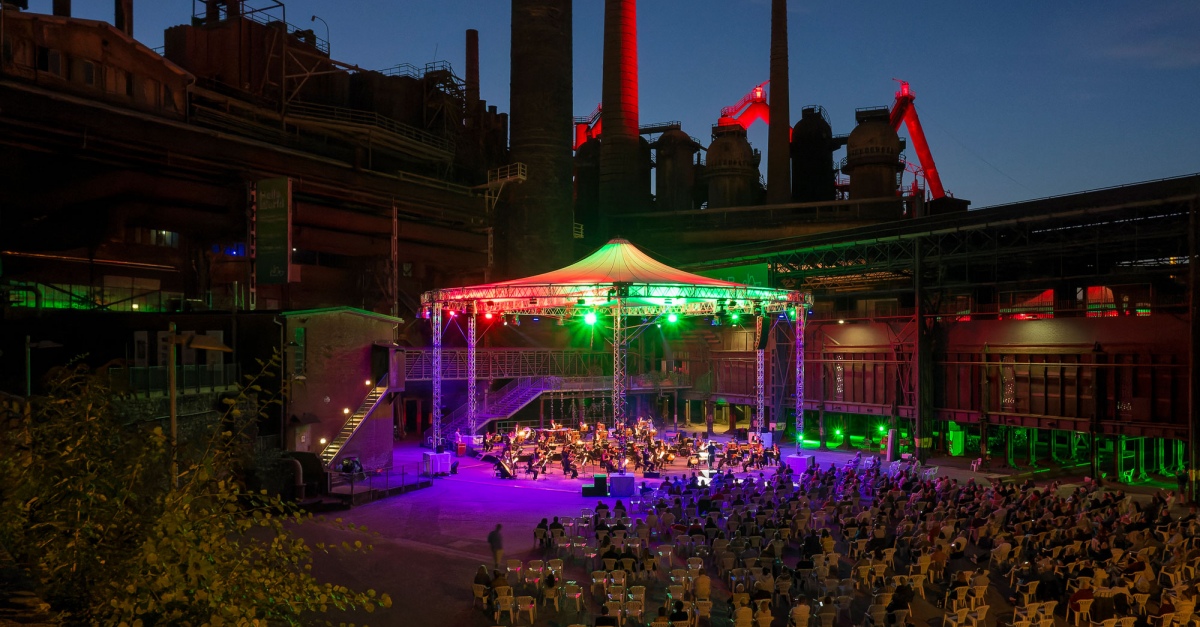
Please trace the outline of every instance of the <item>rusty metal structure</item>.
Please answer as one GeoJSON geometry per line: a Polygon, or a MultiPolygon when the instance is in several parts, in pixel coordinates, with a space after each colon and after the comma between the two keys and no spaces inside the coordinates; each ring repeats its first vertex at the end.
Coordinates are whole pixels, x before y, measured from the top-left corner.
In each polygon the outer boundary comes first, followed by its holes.
{"type": "MultiPolygon", "coordinates": [[[[512,154],[508,116],[479,98],[478,33],[468,32],[465,81],[446,63],[369,70],[330,57],[328,41],[288,23],[284,5],[274,0],[198,0],[155,52],[132,38],[130,0],[114,0],[114,25],[72,18],[70,0],[55,0],[52,15],[5,10],[0,45],[0,188],[6,190],[0,248],[5,325],[59,310],[141,313],[280,311],[346,305],[406,319],[420,309],[419,294],[437,286],[468,285],[560,266],[579,255],[574,244],[607,240],[611,205],[619,204],[621,230],[654,253],[733,282],[761,269],[759,286],[813,293],[813,307],[789,317],[735,320],[736,308],[716,308],[669,333],[641,335],[629,341],[628,377],[634,410],[681,418],[761,416],[821,445],[878,445],[880,427],[895,427],[916,456],[963,454],[1032,468],[1049,459],[1125,482],[1200,468],[1200,432],[1196,268],[1198,174],[969,211],[961,200],[944,210],[897,191],[906,167],[888,110],[863,110],[857,136],[836,135],[819,107],[806,107],[793,129],[791,202],[762,203],[757,153],[737,132],[717,134],[708,153],[676,123],[638,124],[634,1],[610,0],[606,6],[605,105],[571,125],[570,0],[513,0],[512,154]],[[257,217],[259,184],[272,178],[291,181],[288,281],[261,281],[251,260],[263,235],[257,217]],[[657,150],[658,200],[648,198],[649,148],[657,150]],[[841,179],[832,154],[849,143],[844,172],[859,175],[841,179]]],[[[452,333],[436,361],[426,336],[398,328],[385,344],[413,344],[395,387],[410,383],[395,411],[406,417],[415,401],[418,427],[435,369],[448,381],[474,374],[489,383],[474,410],[454,384],[434,404],[451,426],[473,414],[507,421],[527,404],[606,396],[616,367],[594,346],[553,349],[571,329],[536,320],[532,311],[477,321],[485,341],[472,358],[452,333]],[[514,349],[528,335],[538,348],[514,349]]],[[[294,360],[302,341],[280,336],[279,348],[294,360]]],[[[20,354],[15,332],[2,337],[5,355],[20,354]]]]}
{"type": "Polygon", "coordinates": [[[1193,175],[958,213],[944,214],[727,249],[730,256],[688,266],[708,269],[767,265],[773,285],[814,292],[815,305],[807,323],[805,410],[819,426],[813,434],[823,447],[834,439],[878,441],[878,431],[899,425],[917,455],[967,454],[1036,468],[1040,459],[1084,465],[1089,474],[1129,482],[1175,474],[1195,459],[1198,433],[1195,407],[1195,244],[1200,176],[1193,175]]]}
{"type": "Polygon", "coordinates": [[[501,184],[516,179],[487,176],[508,164],[507,116],[479,99],[477,62],[464,83],[446,62],[368,70],[328,56],[329,44],[310,30],[289,24],[284,4],[275,0],[197,0],[185,23],[166,29],[164,48],[155,52],[131,38],[132,2],[115,1],[115,26],[70,16],[70,2],[55,2],[55,15],[5,10],[0,92],[6,110],[0,125],[0,182],[7,191],[2,252],[6,281],[24,295],[38,293],[42,307],[130,311],[156,311],[308,308],[344,303],[410,317],[417,295],[436,280],[483,280],[494,265],[491,213],[501,184]],[[257,277],[252,262],[256,239],[256,186],[265,179],[290,179],[289,281],[274,282],[257,277]]]}

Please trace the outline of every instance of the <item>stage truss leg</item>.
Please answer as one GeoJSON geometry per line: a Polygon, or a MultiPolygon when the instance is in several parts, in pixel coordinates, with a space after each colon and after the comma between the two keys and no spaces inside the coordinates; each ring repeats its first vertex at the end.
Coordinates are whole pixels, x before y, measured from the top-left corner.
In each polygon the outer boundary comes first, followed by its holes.
{"type": "MultiPolygon", "coordinates": [[[[768,431],[765,413],[765,352],[764,348],[757,348],[756,353],[756,415],[760,433],[767,433],[768,431]]],[[[756,346],[763,347],[764,317],[761,313],[756,318],[756,346]]]]}
{"type": "Polygon", "coordinates": [[[796,315],[794,323],[795,371],[795,414],[797,438],[797,453],[803,449],[804,430],[804,332],[806,313],[806,308],[802,304],[796,308],[796,315]]]}
{"type": "Polygon", "coordinates": [[[477,322],[477,306],[473,303],[468,315],[467,350],[467,406],[468,436],[473,437],[476,433],[478,413],[477,403],[476,374],[477,322]]]}
{"type": "Polygon", "coordinates": [[[622,298],[617,296],[613,313],[612,325],[613,337],[613,355],[614,359],[613,370],[612,400],[613,406],[613,427],[625,424],[627,349],[625,343],[626,332],[622,309],[623,305],[622,298]]]}
{"type": "Polygon", "coordinates": [[[432,308],[432,334],[433,346],[431,367],[432,401],[431,415],[432,419],[431,429],[432,433],[432,444],[435,449],[441,443],[442,371],[442,304],[435,302],[432,308]]]}

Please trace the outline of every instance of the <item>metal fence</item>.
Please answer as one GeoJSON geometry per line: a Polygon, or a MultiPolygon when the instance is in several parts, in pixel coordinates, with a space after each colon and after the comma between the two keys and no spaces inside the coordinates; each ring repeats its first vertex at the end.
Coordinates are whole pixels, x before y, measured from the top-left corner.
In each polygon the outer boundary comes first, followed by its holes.
{"type": "Polygon", "coordinates": [[[419,462],[392,467],[350,473],[333,471],[328,472],[327,494],[349,498],[353,501],[367,501],[430,486],[433,482],[428,468],[423,468],[424,464],[419,462]]]}
{"type": "MultiPolygon", "coordinates": [[[[235,387],[238,383],[238,368],[236,364],[176,366],[176,389],[179,393],[224,391],[235,387]]],[[[113,391],[136,396],[149,396],[157,394],[166,394],[168,390],[168,375],[166,366],[111,368],[107,370],[109,386],[113,391]]]]}

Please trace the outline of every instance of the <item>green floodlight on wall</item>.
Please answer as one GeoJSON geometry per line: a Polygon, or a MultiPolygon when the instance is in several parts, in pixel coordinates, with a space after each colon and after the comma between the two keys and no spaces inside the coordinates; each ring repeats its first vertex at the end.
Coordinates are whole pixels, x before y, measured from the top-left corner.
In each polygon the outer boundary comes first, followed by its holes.
{"type": "Polygon", "coordinates": [[[597,313],[590,311],[585,314],[584,319],[585,323],[589,325],[594,325],[597,321],[597,313]]]}

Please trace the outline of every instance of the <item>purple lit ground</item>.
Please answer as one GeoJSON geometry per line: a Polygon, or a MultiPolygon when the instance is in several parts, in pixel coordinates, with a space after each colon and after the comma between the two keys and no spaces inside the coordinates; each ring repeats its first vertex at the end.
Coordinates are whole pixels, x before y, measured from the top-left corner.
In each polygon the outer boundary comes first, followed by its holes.
{"type": "MultiPolygon", "coordinates": [[[[334,518],[369,527],[373,552],[352,558],[323,556],[317,560],[316,573],[357,589],[371,588],[390,594],[396,605],[382,614],[328,615],[333,622],[348,621],[378,625],[459,625],[471,627],[510,623],[506,615],[499,624],[477,607],[472,608],[470,582],[478,566],[492,563],[485,537],[497,522],[504,524],[505,559],[549,559],[555,556],[535,550],[532,530],[543,517],[578,516],[582,509],[596,506],[597,498],[582,498],[579,486],[590,482],[590,473],[574,481],[563,477],[557,467],[536,482],[529,479],[503,480],[493,478],[492,465],[464,456],[457,475],[436,480],[433,487],[355,507],[349,511],[318,517],[318,523],[304,530],[309,542],[354,540],[356,535],[335,529],[329,522],[334,518]]],[[[566,578],[582,583],[587,604],[581,616],[572,608],[556,612],[552,606],[539,609],[537,626],[591,625],[597,608],[587,590],[588,575],[580,559],[566,561],[566,578]]],[[[727,624],[724,603],[728,598],[727,589],[714,575],[714,612],[717,624],[727,624]]],[[[964,468],[970,460],[958,458],[940,471],[961,480],[987,478],[964,468]]],[[[403,443],[395,451],[396,464],[413,464],[425,450],[403,443]]],[[[822,465],[842,464],[854,454],[846,451],[804,451],[815,454],[822,465]]],[[[666,580],[647,585],[649,612],[653,613],[664,598],[666,580]]],[[[940,616],[940,611],[920,599],[914,609],[918,618],[940,616]]],[[[668,473],[674,475],[687,471],[683,460],[677,460],[668,473]]],[[[794,562],[793,547],[784,561],[794,562]]],[[[785,625],[785,618],[781,615],[774,624],[785,625]]],[[[610,506],[618,499],[604,498],[610,506]]]]}

